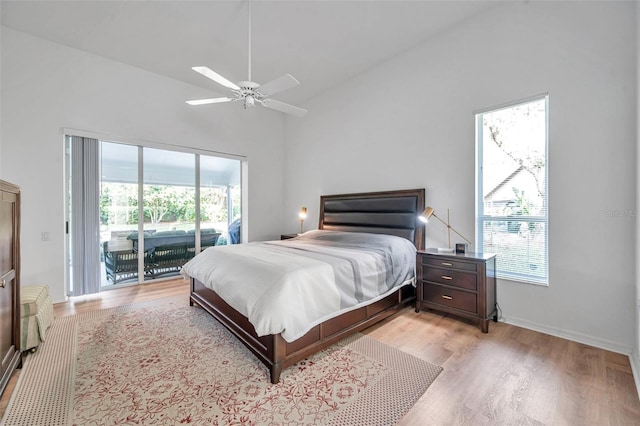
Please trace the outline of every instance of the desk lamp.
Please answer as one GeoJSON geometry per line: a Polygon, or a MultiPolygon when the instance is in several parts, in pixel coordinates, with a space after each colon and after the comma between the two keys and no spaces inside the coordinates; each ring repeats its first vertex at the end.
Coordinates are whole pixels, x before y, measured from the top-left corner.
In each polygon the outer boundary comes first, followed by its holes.
{"type": "Polygon", "coordinates": [[[418,218],[424,223],[428,223],[429,218],[432,216],[434,217],[447,226],[448,230],[448,249],[438,249],[438,251],[446,252],[444,251],[452,252],[451,245],[451,238],[450,233],[452,230],[462,238],[470,244],[473,244],[467,238],[462,235],[451,226],[449,222],[449,209],[447,209],[447,222],[444,221],[436,215],[434,209],[431,207],[427,207],[418,218]]]}

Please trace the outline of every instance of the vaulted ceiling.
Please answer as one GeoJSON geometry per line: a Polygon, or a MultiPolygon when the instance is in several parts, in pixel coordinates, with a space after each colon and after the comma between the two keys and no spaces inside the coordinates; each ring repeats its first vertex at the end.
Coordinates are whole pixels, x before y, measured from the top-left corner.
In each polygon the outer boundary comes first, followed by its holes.
{"type": "MultiPolygon", "coordinates": [[[[0,3],[2,25],[65,45],[108,58],[226,95],[225,89],[191,70],[192,66],[205,65],[233,81],[246,80],[248,71],[248,25],[246,0],[156,1],[4,1],[0,3]]],[[[308,0],[286,1],[252,0],[252,80],[262,84],[289,72],[301,82],[300,86],[280,94],[275,98],[292,103],[301,103],[319,93],[345,81],[388,59],[424,42],[440,33],[496,6],[500,2],[482,1],[404,1],[398,0],[376,1],[354,1],[308,0]]]]}

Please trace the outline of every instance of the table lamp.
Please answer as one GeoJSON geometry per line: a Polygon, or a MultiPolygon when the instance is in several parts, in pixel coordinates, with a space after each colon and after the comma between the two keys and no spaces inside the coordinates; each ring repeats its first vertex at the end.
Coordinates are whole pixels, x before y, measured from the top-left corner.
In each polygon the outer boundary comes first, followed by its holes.
{"type": "Polygon", "coordinates": [[[418,218],[424,223],[428,223],[429,218],[433,216],[445,225],[447,226],[448,230],[448,249],[438,249],[438,251],[447,252],[453,252],[453,249],[451,247],[451,240],[450,233],[452,230],[462,238],[470,244],[473,244],[467,238],[462,235],[450,225],[449,216],[449,209],[447,209],[447,222],[444,221],[436,215],[434,209],[431,207],[427,207],[418,218]]]}
{"type": "Polygon", "coordinates": [[[299,213],[300,223],[300,232],[302,235],[303,231],[303,223],[307,216],[307,208],[305,207],[301,207],[301,209],[299,213]]]}

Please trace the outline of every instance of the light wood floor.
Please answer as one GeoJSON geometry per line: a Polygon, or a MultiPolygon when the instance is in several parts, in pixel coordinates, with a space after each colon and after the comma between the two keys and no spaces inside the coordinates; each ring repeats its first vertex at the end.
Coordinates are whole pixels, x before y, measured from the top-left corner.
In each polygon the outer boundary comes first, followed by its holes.
{"type": "MultiPolygon", "coordinates": [[[[441,374],[402,421],[400,425],[628,425],[640,425],[640,403],[627,356],[614,353],[502,323],[491,323],[489,333],[484,335],[474,323],[431,312],[415,313],[412,307],[406,309],[377,325],[365,330],[364,334],[445,368],[441,374]]],[[[188,300],[188,283],[180,279],[113,290],[83,299],[54,305],[54,310],[57,317],[171,296],[179,295],[188,300]]],[[[4,411],[19,372],[11,380],[7,389],[0,399],[0,415],[4,411]]]]}

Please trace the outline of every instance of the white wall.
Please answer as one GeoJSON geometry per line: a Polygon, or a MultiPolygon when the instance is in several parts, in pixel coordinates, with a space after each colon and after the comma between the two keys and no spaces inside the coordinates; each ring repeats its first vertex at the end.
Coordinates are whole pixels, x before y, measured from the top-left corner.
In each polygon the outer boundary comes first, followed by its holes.
{"type": "Polygon", "coordinates": [[[630,359],[636,385],[636,388],[640,396],[640,272],[638,266],[640,263],[640,250],[637,249],[640,244],[640,215],[637,214],[640,212],[640,171],[638,167],[640,163],[640,29],[640,7],[636,4],[636,39],[635,37],[636,45],[636,112],[637,116],[636,121],[636,215],[636,242],[635,246],[636,266],[635,274],[636,286],[636,300],[635,309],[636,313],[635,324],[635,336],[633,353],[630,359]]]}
{"type": "Polygon", "coordinates": [[[123,139],[177,145],[247,156],[249,163],[248,189],[250,226],[248,235],[250,240],[277,238],[280,234],[283,194],[283,153],[284,127],[282,115],[265,109],[244,111],[240,104],[190,107],[183,100],[213,95],[198,88],[126,65],[50,42],[2,26],[2,120],[0,162],[2,169],[2,178],[20,185],[22,192],[22,285],[45,283],[49,285],[54,303],[64,299],[64,157],[62,128],[73,128],[123,139]],[[50,232],[50,241],[41,241],[41,232],[50,232]]]}
{"type": "MultiPolygon", "coordinates": [[[[2,135],[0,131],[0,179],[3,179],[1,155],[2,153],[2,135]]],[[[0,94],[3,93],[2,82],[2,55],[0,55],[0,94]]],[[[3,129],[2,122],[2,102],[0,102],[0,129],[3,129]]],[[[2,31],[0,31],[0,48],[2,45],[2,31]]],[[[2,3],[0,0],[0,18],[2,15],[2,3]]]]}
{"type": "MultiPolygon", "coordinates": [[[[441,211],[450,207],[452,224],[464,235],[474,235],[475,176],[474,111],[546,92],[550,94],[550,287],[499,281],[498,299],[505,321],[629,354],[635,342],[634,236],[635,220],[629,213],[613,217],[606,212],[628,212],[635,208],[635,104],[636,100],[635,49],[635,5],[631,2],[521,2],[504,4],[397,57],[308,102],[309,115],[303,120],[286,122],[285,206],[282,229],[296,231],[296,212],[302,204],[309,208],[308,228],[317,226],[318,197],[324,194],[426,187],[427,204],[441,211]]],[[[446,228],[434,226],[427,229],[427,248],[446,243],[446,228]]]]}

